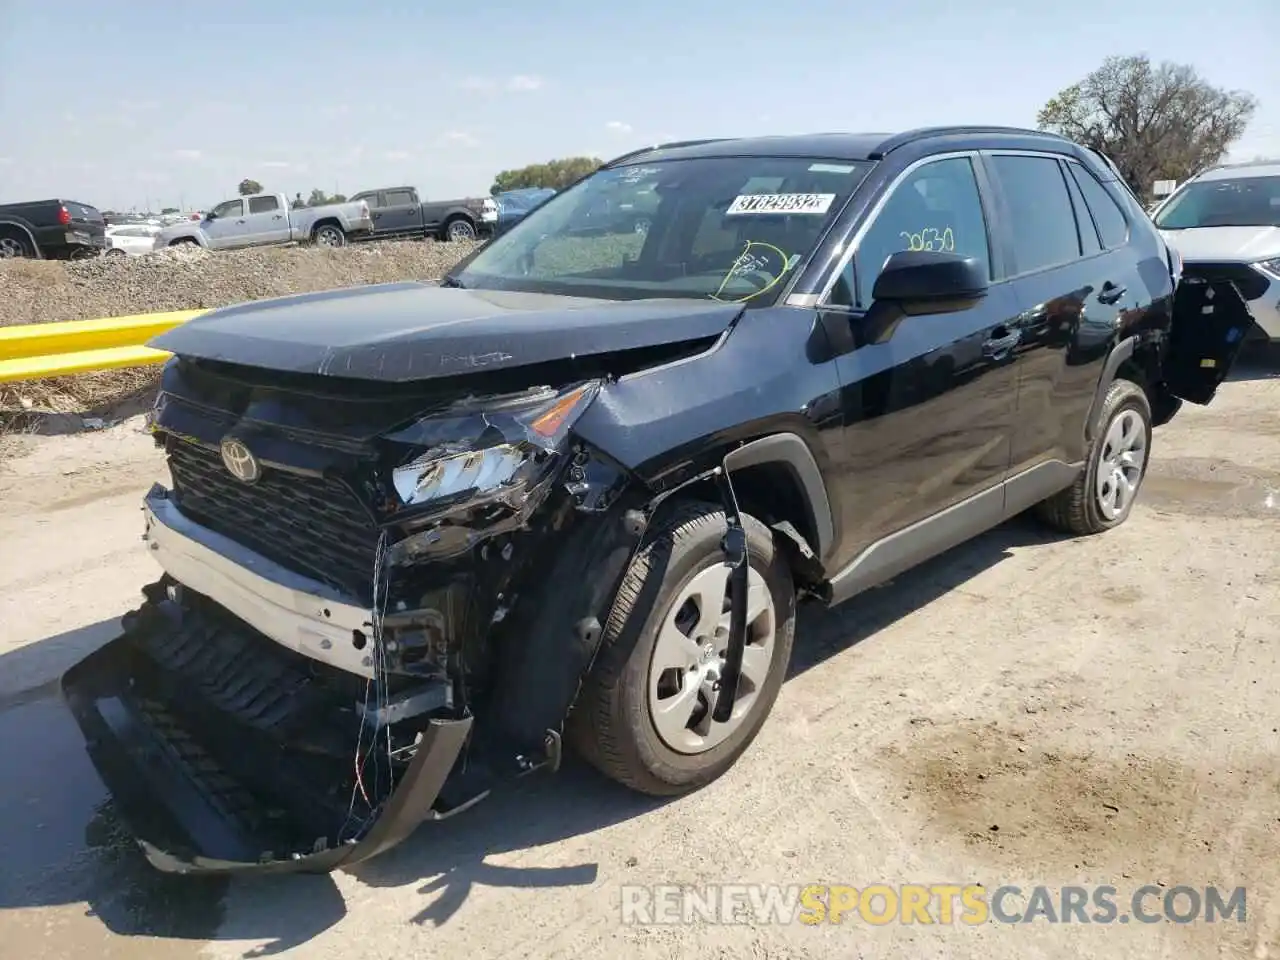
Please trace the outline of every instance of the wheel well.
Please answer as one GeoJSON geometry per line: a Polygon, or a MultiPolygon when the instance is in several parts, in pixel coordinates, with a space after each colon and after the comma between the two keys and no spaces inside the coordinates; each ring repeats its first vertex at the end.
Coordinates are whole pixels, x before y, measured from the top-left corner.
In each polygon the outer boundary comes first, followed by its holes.
{"type": "Polygon", "coordinates": [[[1116,378],[1129,380],[1143,389],[1152,412],[1153,424],[1158,426],[1168,421],[1178,409],[1180,402],[1169,393],[1161,376],[1159,352],[1153,344],[1140,344],[1131,356],[1122,362],[1116,372],[1116,378]]]}
{"type": "Polygon", "coordinates": [[[39,248],[29,230],[19,224],[13,223],[5,222],[0,224],[0,234],[15,237],[27,244],[31,250],[33,256],[40,256],[39,248]]]}
{"type": "MultiPolygon", "coordinates": [[[[739,509],[774,529],[776,540],[783,549],[799,586],[818,591],[826,579],[818,555],[819,539],[810,505],[802,483],[790,465],[784,461],[767,461],[732,470],[730,476],[739,509]],[[778,528],[784,525],[789,526],[794,534],[778,528]]],[[[706,480],[690,485],[672,500],[700,500],[717,504],[721,502],[720,492],[714,480],[706,480]]]]}
{"type": "Polygon", "coordinates": [[[318,221],[313,225],[312,236],[325,226],[334,226],[341,230],[343,229],[340,221],[334,218],[327,218],[318,221]]]}

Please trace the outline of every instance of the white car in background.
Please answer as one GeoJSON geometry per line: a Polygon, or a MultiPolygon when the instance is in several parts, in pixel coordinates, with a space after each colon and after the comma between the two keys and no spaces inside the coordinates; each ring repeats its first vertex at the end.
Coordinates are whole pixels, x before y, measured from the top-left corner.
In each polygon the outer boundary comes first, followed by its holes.
{"type": "Polygon", "coordinates": [[[1246,302],[1258,328],[1273,343],[1280,342],[1280,161],[1259,161],[1214,167],[1184,182],[1153,214],[1153,220],[1168,244],[1182,256],[1185,277],[1232,281],[1246,302]]]}
{"type": "Polygon", "coordinates": [[[156,238],[161,228],[157,226],[145,224],[125,224],[106,228],[106,238],[108,245],[104,255],[140,255],[152,252],[156,246],[156,238]]]}

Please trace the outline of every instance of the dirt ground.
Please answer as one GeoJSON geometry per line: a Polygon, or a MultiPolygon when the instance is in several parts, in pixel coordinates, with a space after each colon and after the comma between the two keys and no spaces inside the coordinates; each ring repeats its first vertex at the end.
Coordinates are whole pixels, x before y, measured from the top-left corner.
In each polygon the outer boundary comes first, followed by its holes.
{"type": "Polygon", "coordinates": [[[991,958],[1280,957],[1280,377],[1275,368],[1244,369],[1209,409],[1189,408],[1157,433],[1152,469],[1130,523],[1101,537],[1060,540],[1019,519],[834,612],[803,617],[791,677],[758,741],[729,775],[698,794],[664,804],[640,799],[571,764],[558,775],[532,779],[350,874],[202,884],[150,872],[121,835],[52,685],[63,669],[104,640],[154,571],[139,542],[138,497],[164,467],[137,422],[77,437],[25,437],[0,466],[0,754],[7,784],[0,791],[0,942],[22,957],[239,958],[287,953],[303,957],[724,958],[986,957],[991,958]],[[891,883],[1115,885],[1122,900],[1142,885],[1247,887],[1247,919],[1241,923],[890,925],[624,925],[620,910],[623,884],[714,883],[891,883]]]}

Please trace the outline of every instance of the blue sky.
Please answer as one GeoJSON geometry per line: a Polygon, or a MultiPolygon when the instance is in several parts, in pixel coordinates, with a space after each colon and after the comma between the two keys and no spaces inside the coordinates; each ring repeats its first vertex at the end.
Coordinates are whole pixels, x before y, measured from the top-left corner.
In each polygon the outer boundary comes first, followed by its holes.
{"type": "Polygon", "coordinates": [[[935,123],[972,122],[1030,125],[1046,98],[1093,70],[1107,54],[1138,53],[1192,64],[1214,84],[1253,91],[1263,102],[1236,156],[1280,155],[1280,61],[1274,50],[1280,12],[1275,0],[1237,0],[1219,25],[1206,5],[1183,0],[1076,0],[1072,3],[820,0],[646,0],[636,3],[572,0],[436,2],[429,0],[123,0],[0,0],[0,202],[59,195],[114,209],[180,204],[205,208],[230,195],[246,175],[288,194],[317,187],[349,193],[381,185],[409,183],[435,199],[486,191],[497,170],[575,153],[609,155],[670,138],[834,130],[894,130],[935,123]]]}

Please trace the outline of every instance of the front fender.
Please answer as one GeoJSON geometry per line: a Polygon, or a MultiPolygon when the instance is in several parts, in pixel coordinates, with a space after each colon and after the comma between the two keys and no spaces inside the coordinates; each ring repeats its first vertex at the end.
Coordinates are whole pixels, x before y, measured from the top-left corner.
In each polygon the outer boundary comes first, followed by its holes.
{"type": "Polygon", "coordinates": [[[720,465],[727,458],[731,472],[768,462],[784,465],[812,507],[815,551],[820,557],[837,537],[832,517],[840,515],[840,503],[829,503],[827,478],[832,468],[827,450],[842,424],[839,380],[833,364],[810,360],[811,338],[817,334],[813,312],[790,308],[749,310],[705,353],[628,375],[606,386],[575,426],[576,434],[629,470],[658,494],[720,465]]]}

